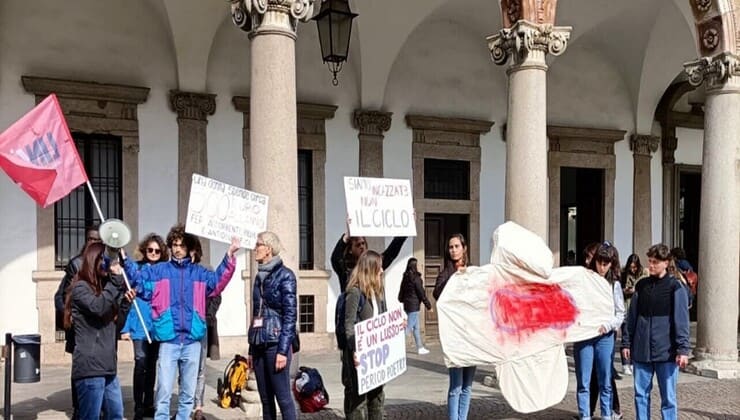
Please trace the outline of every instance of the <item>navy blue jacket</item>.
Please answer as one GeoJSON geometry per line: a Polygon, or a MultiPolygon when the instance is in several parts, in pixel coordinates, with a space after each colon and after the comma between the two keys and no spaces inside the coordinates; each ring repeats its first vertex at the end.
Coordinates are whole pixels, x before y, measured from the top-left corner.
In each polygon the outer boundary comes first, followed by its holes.
{"type": "MultiPolygon", "coordinates": [[[[253,288],[253,319],[260,317],[260,300],[262,300],[262,313],[264,334],[263,338],[265,345],[272,345],[276,343],[278,347],[277,352],[283,355],[287,355],[291,348],[296,329],[297,312],[296,285],[296,275],[280,261],[267,276],[262,283],[257,275],[253,288]]],[[[249,355],[253,354],[253,346],[249,347],[249,355]]]]}
{"type": "Polygon", "coordinates": [[[688,355],[690,351],[689,315],[687,290],[671,274],[667,274],[662,278],[651,276],[640,280],[635,287],[635,292],[632,298],[626,323],[626,332],[623,336],[622,347],[631,349],[631,357],[634,361],[643,363],[675,361],[676,355],[688,355]]]}

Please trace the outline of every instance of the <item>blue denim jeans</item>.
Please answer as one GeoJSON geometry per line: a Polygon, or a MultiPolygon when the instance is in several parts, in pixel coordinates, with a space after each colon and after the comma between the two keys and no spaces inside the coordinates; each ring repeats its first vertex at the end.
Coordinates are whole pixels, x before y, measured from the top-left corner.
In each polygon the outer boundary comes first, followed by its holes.
{"type": "Polygon", "coordinates": [[[595,367],[599,386],[599,396],[602,419],[610,420],[612,415],[612,397],[611,380],[614,345],[614,332],[580,342],[574,343],[574,354],[577,385],[577,402],[580,419],[590,419],[592,414],[590,410],[590,384],[592,371],[595,367]]]}
{"type": "Polygon", "coordinates": [[[448,416],[449,420],[466,420],[468,415],[471,398],[472,384],[474,379],[476,367],[474,366],[459,368],[448,368],[449,378],[448,403],[448,416]]]}
{"type": "Polygon", "coordinates": [[[156,407],[155,420],[170,420],[170,400],[178,373],[179,373],[179,386],[177,420],[188,420],[193,409],[194,395],[200,359],[201,343],[196,342],[188,344],[161,343],[157,366],[157,373],[158,381],[156,391],[156,407]]]}
{"type": "Polygon", "coordinates": [[[123,406],[121,389],[119,381],[116,375],[103,376],[84,378],[75,380],[75,387],[77,391],[78,403],[78,410],[77,414],[79,419],[96,419],[100,418],[101,409],[106,413],[103,418],[107,420],[118,420],[123,419],[123,406]]]}
{"type": "Polygon", "coordinates": [[[678,375],[678,366],[674,361],[662,362],[644,363],[633,361],[636,416],[637,420],[650,420],[650,397],[653,383],[652,378],[656,375],[661,397],[661,414],[663,420],[674,420],[678,418],[678,409],[676,392],[678,375]]]}
{"type": "Polygon", "coordinates": [[[408,319],[407,334],[412,333],[414,337],[417,350],[423,347],[422,338],[421,340],[419,321],[419,317],[420,311],[416,311],[414,312],[410,312],[406,315],[408,315],[408,319]]]}
{"type": "Polygon", "coordinates": [[[252,360],[262,406],[263,416],[263,420],[273,420],[277,419],[275,399],[280,407],[282,419],[287,420],[296,420],[296,412],[290,388],[290,365],[292,357],[292,352],[288,351],[286,367],[279,372],[275,370],[275,363],[278,345],[276,344],[253,350],[252,360]]]}
{"type": "Polygon", "coordinates": [[[201,350],[195,392],[195,408],[203,407],[204,403],[205,383],[206,360],[207,356],[207,350],[208,336],[207,334],[200,340],[201,350]]]}

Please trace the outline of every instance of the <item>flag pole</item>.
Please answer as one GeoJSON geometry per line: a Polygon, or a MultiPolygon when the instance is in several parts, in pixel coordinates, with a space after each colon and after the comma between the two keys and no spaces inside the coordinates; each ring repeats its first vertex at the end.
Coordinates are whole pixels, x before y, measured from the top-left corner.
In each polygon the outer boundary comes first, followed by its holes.
{"type": "MultiPolygon", "coordinates": [[[[96,195],[88,178],[86,184],[92,198],[100,219],[101,223],[105,222],[105,217],[104,217],[100,206],[97,200],[96,195]]],[[[145,333],[146,338],[149,344],[153,343],[152,342],[141,312],[136,300],[135,298],[132,302],[142,326],[145,333]]],[[[122,273],[125,283],[127,290],[131,290],[131,287],[128,278],[124,269],[122,267],[122,273]]],[[[120,249],[119,251],[119,260],[120,258],[120,249]]]]}

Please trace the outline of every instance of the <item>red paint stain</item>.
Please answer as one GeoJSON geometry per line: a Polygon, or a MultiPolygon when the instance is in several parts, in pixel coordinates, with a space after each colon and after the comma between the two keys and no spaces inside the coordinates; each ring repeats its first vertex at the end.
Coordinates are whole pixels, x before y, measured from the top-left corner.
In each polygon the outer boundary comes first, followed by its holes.
{"type": "Polygon", "coordinates": [[[531,283],[523,284],[508,284],[493,291],[491,295],[490,306],[491,317],[498,330],[512,334],[530,334],[545,329],[564,330],[574,323],[579,312],[571,295],[558,285],[550,285],[531,283]]]}

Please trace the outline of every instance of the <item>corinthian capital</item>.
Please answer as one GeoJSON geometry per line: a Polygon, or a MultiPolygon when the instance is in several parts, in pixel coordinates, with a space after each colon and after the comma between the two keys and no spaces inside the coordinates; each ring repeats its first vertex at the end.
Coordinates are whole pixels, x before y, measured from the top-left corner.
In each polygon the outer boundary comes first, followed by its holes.
{"type": "Polygon", "coordinates": [[[249,33],[251,38],[263,33],[279,33],[295,38],[298,21],[307,21],[312,13],[314,0],[230,0],[231,6],[232,20],[237,27],[249,33]]]}
{"type": "Polygon", "coordinates": [[[630,149],[632,150],[634,155],[652,156],[652,153],[656,152],[660,143],[660,139],[658,137],[649,135],[632,135],[630,139],[630,149]]]}
{"type": "Polygon", "coordinates": [[[178,114],[178,118],[206,121],[208,115],[213,115],[215,112],[215,99],[216,95],[210,94],[197,93],[172,90],[170,93],[170,103],[174,111],[178,114]]]}
{"type": "Polygon", "coordinates": [[[391,119],[392,113],[387,112],[375,111],[356,110],[353,117],[354,126],[359,129],[360,134],[381,135],[391,127],[391,119]]]}
{"type": "Polygon", "coordinates": [[[684,64],[685,71],[688,75],[689,83],[694,86],[698,86],[707,81],[706,93],[727,88],[732,88],[736,89],[740,88],[740,59],[737,55],[727,52],[723,52],[714,56],[706,57],[690,62],[684,64]]]}
{"type": "Polygon", "coordinates": [[[557,27],[550,24],[534,24],[524,20],[519,20],[510,28],[503,28],[498,33],[488,37],[488,45],[493,61],[497,64],[502,65],[507,63],[512,56],[514,66],[525,65],[532,65],[546,68],[544,57],[548,53],[556,56],[561,54],[565,51],[570,35],[571,27],[557,27]]]}

